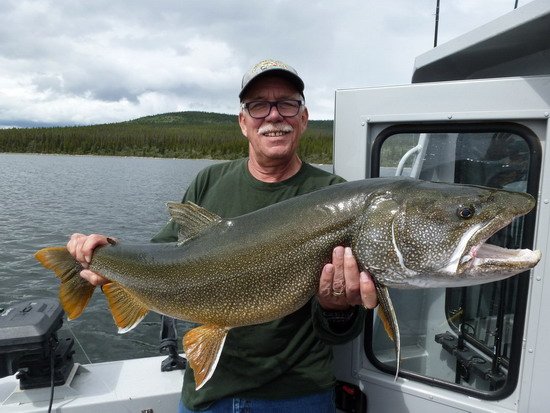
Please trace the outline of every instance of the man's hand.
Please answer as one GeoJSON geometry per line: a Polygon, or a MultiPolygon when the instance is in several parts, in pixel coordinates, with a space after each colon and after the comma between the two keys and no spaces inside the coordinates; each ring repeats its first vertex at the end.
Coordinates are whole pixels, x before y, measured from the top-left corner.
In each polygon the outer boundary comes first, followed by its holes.
{"type": "Polygon", "coordinates": [[[322,272],[317,296],[321,307],[326,310],[335,310],[339,311],[348,309],[350,306],[361,305],[369,309],[375,308],[378,303],[374,283],[370,275],[366,271],[360,272],[356,261],[350,248],[345,248],[340,246],[333,249],[332,263],[326,264],[322,272]]]}
{"type": "Polygon", "coordinates": [[[75,233],[71,235],[71,237],[67,244],[67,249],[74,258],[81,264],[84,269],[80,272],[80,276],[85,279],[93,285],[98,286],[106,284],[108,280],[100,275],[88,269],[94,249],[99,246],[108,244],[109,243],[106,236],[96,234],[92,234],[88,236],[83,234],[75,233]]]}

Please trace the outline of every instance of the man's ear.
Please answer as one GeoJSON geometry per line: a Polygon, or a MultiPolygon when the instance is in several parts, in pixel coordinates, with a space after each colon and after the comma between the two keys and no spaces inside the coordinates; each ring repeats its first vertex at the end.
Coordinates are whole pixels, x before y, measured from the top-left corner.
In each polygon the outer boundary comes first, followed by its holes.
{"type": "Polygon", "coordinates": [[[245,123],[245,115],[242,110],[240,113],[239,111],[238,119],[239,125],[241,129],[242,134],[246,137],[247,137],[247,127],[245,123]]]}
{"type": "Polygon", "coordinates": [[[309,115],[307,107],[304,107],[303,112],[302,110],[301,118],[303,127],[303,131],[305,131],[307,128],[309,115]]]}

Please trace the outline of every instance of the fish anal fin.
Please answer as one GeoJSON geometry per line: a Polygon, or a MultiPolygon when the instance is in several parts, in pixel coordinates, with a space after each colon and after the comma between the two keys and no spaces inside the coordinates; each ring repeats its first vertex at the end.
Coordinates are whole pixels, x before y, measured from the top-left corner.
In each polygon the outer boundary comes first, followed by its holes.
{"type": "Polygon", "coordinates": [[[167,205],[172,218],[180,227],[180,232],[179,237],[181,241],[191,238],[208,228],[217,224],[222,221],[222,218],[215,214],[191,202],[180,203],[170,202],[167,205]]]}
{"type": "Polygon", "coordinates": [[[114,282],[103,285],[102,290],[106,296],[115,323],[119,328],[118,333],[126,333],[138,325],[148,312],[149,308],[146,306],[136,297],[119,284],[114,282]]]}
{"type": "Polygon", "coordinates": [[[183,342],[183,347],[189,364],[193,371],[196,384],[196,390],[199,390],[212,376],[215,370],[221,354],[229,328],[212,325],[203,325],[190,330],[184,335],[183,342]]]}
{"type": "Polygon", "coordinates": [[[68,251],[66,247],[51,247],[42,249],[35,253],[35,258],[46,268],[52,270],[61,282],[59,293],[59,298],[64,310],[67,314],[69,320],[79,317],[88,303],[94,291],[95,287],[80,276],[79,274],[82,269],[81,265],[76,261],[68,251]]]}
{"type": "Polygon", "coordinates": [[[389,337],[394,343],[396,358],[396,366],[395,381],[397,378],[400,370],[401,354],[401,345],[399,328],[395,311],[387,288],[376,281],[375,282],[377,296],[379,304],[377,312],[379,317],[383,324],[385,330],[389,337]]]}

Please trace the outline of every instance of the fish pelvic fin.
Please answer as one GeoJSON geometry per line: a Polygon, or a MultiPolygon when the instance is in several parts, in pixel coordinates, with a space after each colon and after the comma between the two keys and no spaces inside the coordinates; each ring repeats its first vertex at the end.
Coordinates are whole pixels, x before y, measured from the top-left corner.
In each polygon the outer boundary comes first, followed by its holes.
{"type": "Polygon", "coordinates": [[[79,317],[87,305],[94,291],[95,287],[80,276],[81,266],[68,251],[65,247],[51,247],[42,249],[35,253],[35,258],[46,268],[54,271],[56,277],[60,279],[61,283],[59,291],[59,299],[65,312],[69,320],[79,317]]]}
{"type": "Polygon", "coordinates": [[[111,282],[102,286],[102,290],[106,297],[115,323],[119,327],[118,332],[122,334],[128,332],[139,324],[149,311],[149,308],[142,303],[138,298],[119,284],[115,282],[111,282]]]}
{"type": "Polygon", "coordinates": [[[394,342],[394,346],[396,355],[396,371],[394,381],[396,380],[399,374],[401,358],[401,348],[399,328],[396,315],[387,287],[386,287],[375,281],[377,296],[379,304],[377,312],[379,317],[383,324],[384,328],[390,339],[394,342]]]}
{"type": "Polygon", "coordinates": [[[213,325],[203,325],[190,330],[183,336],[183,347],[190,366],[193,370],[197,390],[201,389],[207,381],[212,377],[218,363],[229,329],[230,328],[213,325]]]}
{"type": "Polygon", "coordinates": [[[222,218],[215,214],[191,202],[180,203],[170,202],[167,205],[172,219],[180,226],[179,237],[179,241],[184,241],[197,235],[206,229],[221,222],[222,218]]]}

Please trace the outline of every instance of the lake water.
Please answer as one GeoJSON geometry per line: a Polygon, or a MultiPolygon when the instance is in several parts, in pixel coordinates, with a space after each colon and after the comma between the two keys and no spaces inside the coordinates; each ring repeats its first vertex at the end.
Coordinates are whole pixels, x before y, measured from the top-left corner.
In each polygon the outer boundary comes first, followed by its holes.
{"type": "MultiPolygon", "coordinates": [[[[169,218],[164,204],[168,201],[180,201],[186,188],[198,171],[216,161],[169,159],[82,156],[31,155],[23,154],[0,154],[0,309],[22,301],[40,298],[56,298],[59,283],[52,272],[43,268],[33,257],[35,251],[45,246],[65,245],[70,234],[75,232],[108,234],[131,242],[147,242],[169,218]]],[[[160,316],[151,312],[134,330],[122,335],[118,334],[103,295],[98,289],[81,317],[63,324],[59,337],[75,337],[75,360],[81,363],[95,362],[158,355],[160,316]]],[[[184,325],[180,325],[179,336],[184,325]]]]}

